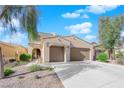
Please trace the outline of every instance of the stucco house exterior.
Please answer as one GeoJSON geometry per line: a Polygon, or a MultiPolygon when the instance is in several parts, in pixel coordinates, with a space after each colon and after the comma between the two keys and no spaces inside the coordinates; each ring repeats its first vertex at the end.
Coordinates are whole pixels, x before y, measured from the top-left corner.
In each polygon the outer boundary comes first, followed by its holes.
{"type": "Polygon", "coordinates": [[[19,58],[20,54],[25,53],[27,53],[27,49],[24,47],[20,45],[12,44],[0,41],[0,48],[2,49],[2,53],[4,60],[5,63],[7,63],[12,60],[20,61],[19,60],[19,58]]]}
{"type": "Polygon", "coordinates": [[[60,36],[52,34],[44,33],[38,33],[38,40],[36,41],[31,42],[31,41],[29,42],[28,51],[29,54],[32,54],[32,57],[35,59],[40,59],[42,63],[53,62],[64,62],[77,61],[88,60],[92,60],[93,58],[94,51],[93,46],[92,44],[77,37],[73,35],[71,36],[60,36]]]}

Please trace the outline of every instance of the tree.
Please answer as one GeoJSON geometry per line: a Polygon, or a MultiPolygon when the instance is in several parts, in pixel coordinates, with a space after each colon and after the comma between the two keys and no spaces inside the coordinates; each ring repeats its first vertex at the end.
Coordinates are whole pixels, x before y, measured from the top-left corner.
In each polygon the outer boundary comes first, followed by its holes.
{"type": "Polygon", "coordinates": [[[22,28],[20,29],[23,29],[29,33],[28,36],[29,34],[29,39],[31,40],[35,40],[37,36],[37,18],[38,20],[37,14],[38,14],[35,7],[33,6],[2,6],[1,9],[2,13],[1,11],[0,18],[0,22],[3,23],[4,27],[8,28],[7,27],[13,32],[15,31],[16,33],[17,29],[12,23],[12,19],[14,18],[19,20],[20,21],[20,25],[22,28]]]}
{"type": "Polygon", "coordinates": [[[113,60],[114,58],[114,48],[117,44],[118,45],[120,39],[120,35],[122,28],[124,21],[123,23],[123,19],[124,17],[121,15],[115,17],[109,18],[111,17],[102,17],[100,18],[99,27],[99,36],[100,42],[103,46],[104,48],[108,50],[108,52],[110,60],[113,60]]]}
{"type": "MultiPolygon", "coordinates": [[[[18,19],[20,23],[21,29],[23,29],[23,30],[28,32],[28,36],[31,42],[32,41],[37,39],[37,20],[38,18],[37,13],[38,15],[36,8],[33,6],[11,6],[7,5],[5,6],[0,6],[0,12],[1,10],[0,15],[0,21],[3,25],[4,27],[9,29],[9,31],[10,29],[12,33],[15,32],[17,32],[18,31],[16,27],[12,24],[12,19],[14,18],[18,19]]],[[[1,47],[0,50],[0,78],[3,78],[3,62],[1,47]]]]}
{"type": "Polygon", "coordinates": [[[4,77],[4,69],[3,64],[2,51],[0,47],[0,79],[4,77]]]}

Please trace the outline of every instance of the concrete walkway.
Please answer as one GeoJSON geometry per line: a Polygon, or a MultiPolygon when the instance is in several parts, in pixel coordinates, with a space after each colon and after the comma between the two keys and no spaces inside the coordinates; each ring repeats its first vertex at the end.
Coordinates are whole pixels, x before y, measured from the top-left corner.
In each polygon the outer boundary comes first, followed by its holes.
{"type": "Polygon", "coordinates": [[[53,63],[52,66],[55,67],[55,71],[62,82],[64,86],[64,87],[69,88],[98,88],[98,87],[100,88],[111,87],[111,88],[115,87],[119,88],[123,87],[124,89],[124,66],[115,65],[104,63],[96,62],[92,62],[88,61],[90,62],[78,62],[62,63],[53,63]]]}

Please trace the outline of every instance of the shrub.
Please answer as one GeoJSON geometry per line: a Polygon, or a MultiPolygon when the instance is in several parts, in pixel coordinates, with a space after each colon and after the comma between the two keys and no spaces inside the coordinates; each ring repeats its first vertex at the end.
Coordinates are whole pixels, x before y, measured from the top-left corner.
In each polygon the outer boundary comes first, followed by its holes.
{"type": "Polygon", "coordinates": [[[116,55],[116,58],[123,58],[124,56],[123,52],[119,51],[118,51],[116,55]]]}
{"type": "Polygon", "coordinates": [[[124,52],[118,51],[116,55],[116,60],[117,64],[119,64],[124,65],[124,52]]]}
{"type": "Polygon", "coordinates": [[[11,69],[10,68],[6,68],[4,71],[4,75],[7,76],[11,75],[11,74],[15,72],[11,69]]]}
{"type": "Polygon", "coordinates": [[[102,62],[107,62],[108,58],[107,54],[105,53],[100,53],[97,57],[98,60],[102,62]]]}
{"type": "Polygon", "coordinates": [[[52,71],[54,69],[52,67],[48,67],[42,66],[35,64],[33,66],[32,64],[29,68],[29,71],[33,72],[43,70],[47,70],[52,71]]]}
{"type": "Polygon", "coordinates": [[[41,66],[39,65],[33,64],[35,65],[31,65],[29,68],[29,71],[33,72],[42,70],[41,66]]]}
{"type": "Polygon", "coordinates": [[[55,68],[50,67],[48,67],[45,69],[51,71],[55,68]]]}
{"type": "Polygon", "coordinates": [[[23,61],[28,61],[33,57],[29,54],[25,53],[20,55],[20,60],[23,61]]]}
{"type": "Polygon", "coordinates": [[[124,58],[118,58],[116,59],[117,63],[117,64],[124,65],[124,58]]]}

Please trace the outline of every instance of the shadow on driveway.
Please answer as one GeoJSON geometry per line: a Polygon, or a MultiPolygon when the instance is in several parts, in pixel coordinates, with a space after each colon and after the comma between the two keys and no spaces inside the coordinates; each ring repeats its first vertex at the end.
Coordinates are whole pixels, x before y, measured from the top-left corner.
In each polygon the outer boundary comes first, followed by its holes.
{"type": "Polygon", "coordinates": [[[90,63],[82,62],[80,63],[72,63],[66,64],[65,62],[64,66],[62,63],[62,65],[60,64],[56,66],[54,66],[55,68],[56,73],[57,71],[58,76],[60,76],[62,80],[65,80],[72,77],[72,76],[76,75],[80,72],[82,71],[85,72],[91,70],[100,68],[102,66],[95,65],[90,63]]]}

